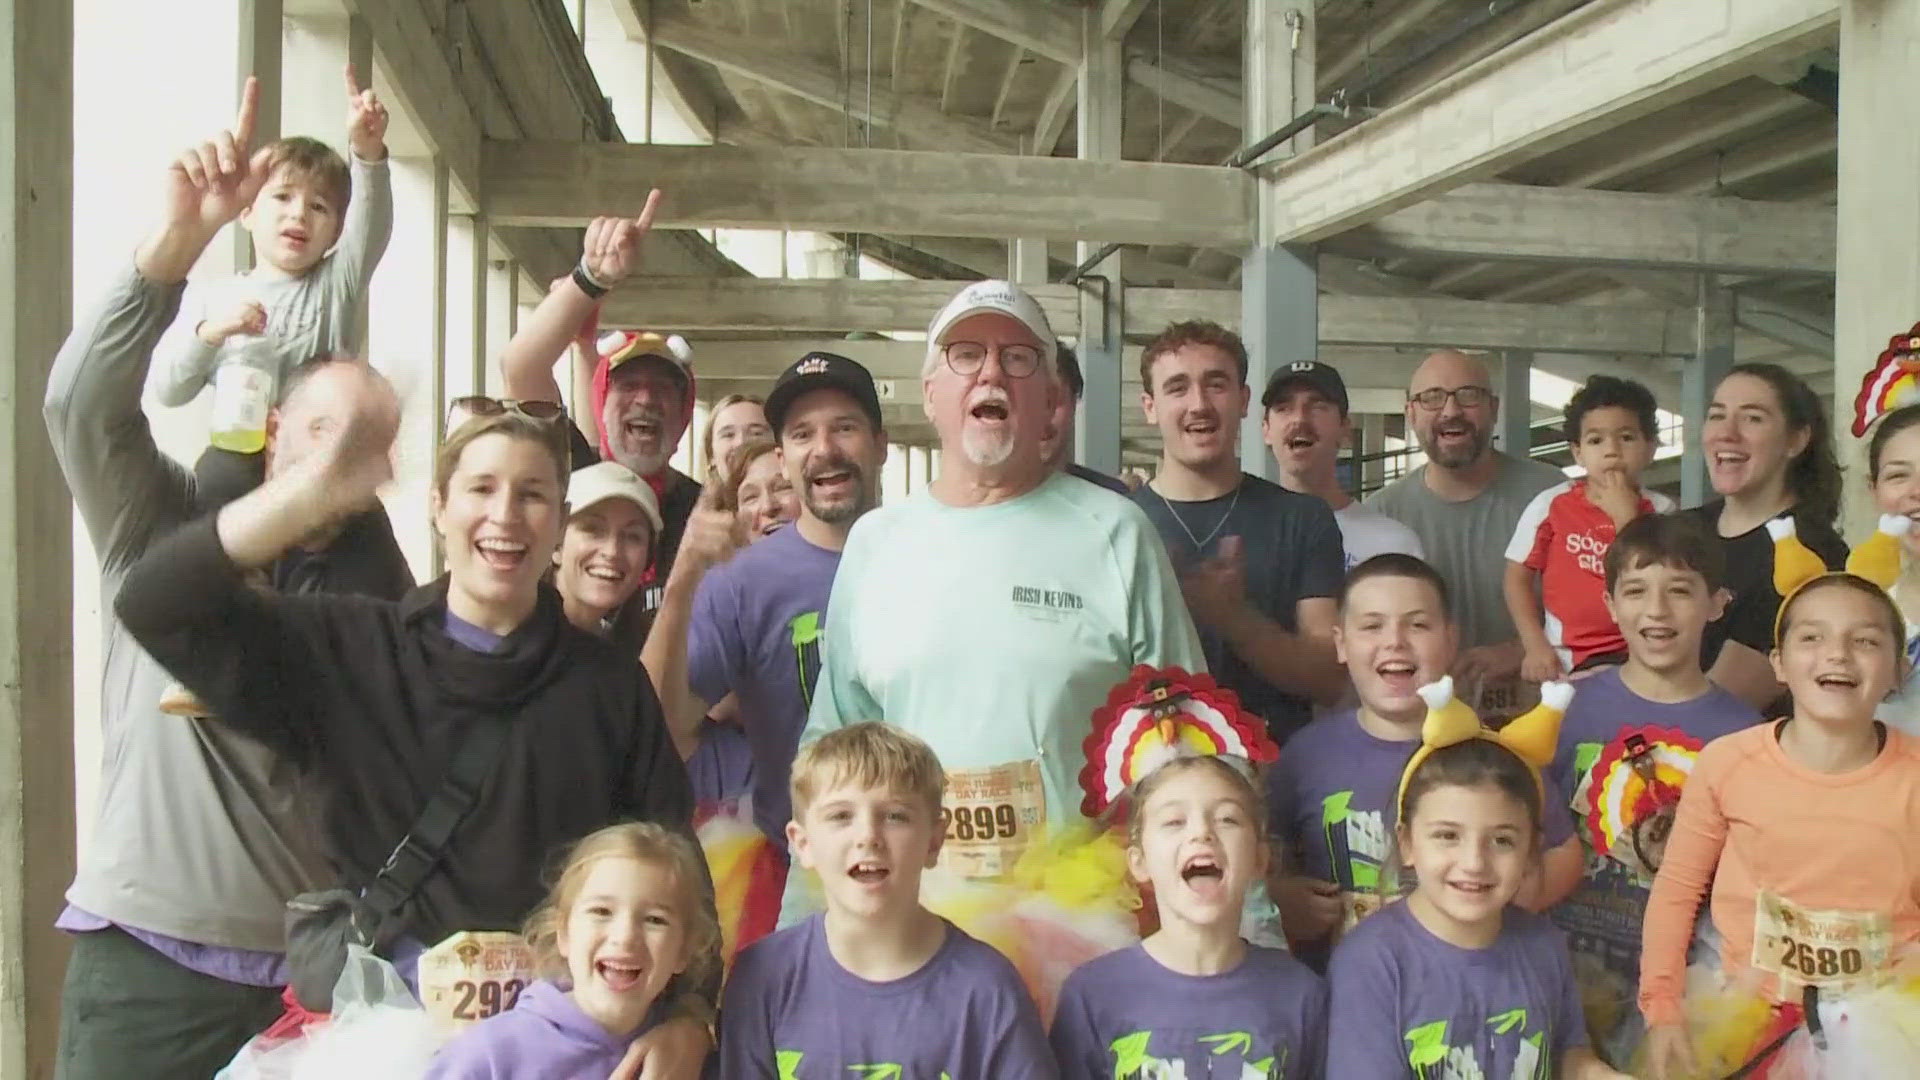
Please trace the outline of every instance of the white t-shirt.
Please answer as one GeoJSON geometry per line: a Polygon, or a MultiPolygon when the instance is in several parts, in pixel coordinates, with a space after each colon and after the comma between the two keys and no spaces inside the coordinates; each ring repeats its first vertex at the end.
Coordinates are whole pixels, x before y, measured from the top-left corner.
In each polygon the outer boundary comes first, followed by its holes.
{"type": "Polygon", "coordinates": [[[1409,527],[1356,500],[1333,512],[1342,536],[1345,555],[1345,569],[1349,570],[1373,556],[1388,553],[1401,553],[1424,559],[1424,548],[1417,534],[1409,527]]]}

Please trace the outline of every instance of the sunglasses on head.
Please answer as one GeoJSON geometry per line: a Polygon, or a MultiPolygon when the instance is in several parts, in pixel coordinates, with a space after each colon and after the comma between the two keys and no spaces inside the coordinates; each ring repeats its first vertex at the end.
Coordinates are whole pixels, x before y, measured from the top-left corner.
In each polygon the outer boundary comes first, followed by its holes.
{"type": "Polygon", "coordinates": [[[567,410],[560,404],[552,401],[503,399],[482,395],[470,395],[456,398],[449,402],[448,415],[450,427],[454,418],[464,413],[467,418],[491,417],[511,413],[537,422],[550,424],[565,418],[567,410]]]}

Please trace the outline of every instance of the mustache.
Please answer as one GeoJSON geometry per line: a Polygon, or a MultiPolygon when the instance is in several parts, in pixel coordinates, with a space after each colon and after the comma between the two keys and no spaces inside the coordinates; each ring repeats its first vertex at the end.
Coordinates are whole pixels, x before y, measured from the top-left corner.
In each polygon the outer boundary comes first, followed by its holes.
{"type": "Polygon", "coordinates": [[[808,462],[803,474],[803,478],[810,481],[834,472],[846,472],[857,482],[865,477],[860,467],[849,458],[837,454],[832,456],[808,462]]]}
{"type": "Polygon", "coordinates": [[[621,414],[620,420],[622,424],[636,422],[651,423],[657,426],[664,425],[666,414],[664,409],[656,405],[638,405],[629,408],[621,414]]]}

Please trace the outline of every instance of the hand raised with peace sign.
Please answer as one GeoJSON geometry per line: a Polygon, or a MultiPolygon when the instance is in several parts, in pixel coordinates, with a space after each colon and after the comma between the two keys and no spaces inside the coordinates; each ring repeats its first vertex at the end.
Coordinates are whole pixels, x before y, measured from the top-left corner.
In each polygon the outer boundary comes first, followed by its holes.
{"type": "Polygon", "coordinates": [[[384,139],[389,123],[389,114],[370,85],[363,89],[350,63],[345,69],[345,79],[348,96],[348,143],[353,154],[361,160],[369,163],[383,160],[388,155],[384,139]]]}
{"type": "Polygon", "coordinates": [[[663,194],[657,189],[652,189],[638,217],[631,219],[612,217],[595,218],[587,227],[583,249],[583,266],[587,273],[600,285],[611,288],[623,282],[639,264],[640,243],[650,231],[663,194]]]}
{"type": "Polygon", "coordinates": [[[267,150],[251,151],[258,94],[258,81],[250,76],[244,86],[239,112],[233,127],[183,152],[168,168],[165,208],[168,229],[198,229],[208,238],[249,206],[269,176],[267,150]]]}

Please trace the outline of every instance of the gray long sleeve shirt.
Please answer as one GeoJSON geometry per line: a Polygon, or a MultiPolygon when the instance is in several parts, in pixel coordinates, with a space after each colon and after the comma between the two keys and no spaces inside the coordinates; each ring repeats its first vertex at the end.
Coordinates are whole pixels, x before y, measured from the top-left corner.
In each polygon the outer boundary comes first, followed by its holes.
{"type": "Polygon", "coordinates": [[[293,278],[266,265],[234,277],[192,285],[188,292],[180,315],[155,348],[151,379],[155,399],[167,406],[187,405],[211,380],[215,370],[232,349],[208,345],[196,332],[202,320],[228,317],[247,301],[258,302],[266,311],[266,340],[271,344],[277,401],[293,368],[318,355],[358,354],[363,343],[360,322],[368,283],[390,239],[393,219],[389,161],[366,163],[349,153],[352,193],[335,247],[306,273],[293,278]]]}
{"type": "MultiPolygon", "coordinates": [[[[73,906],[112,922],[197,944],[271,952],[284,949],[283,904],[291,896],[333,880],[319,841],[319,794],[312,782],[257,741],[215,721],[188,720],[161,714],[157,705],[170,677],[136,642],[111,611],[127,572],[151,545],[193,516],[193,477],[157,448],[139,402],[154,344],[177,311],[182,287],[152,284],[129,267],[114,278],[102,299],[76,321],[51,370],[43,412],[53,447],[99,560],[102,607],[101,776],[98,817],[67,898],[73,906]]],[[[350,531],[365,550],[328,549],[334,579],[378,564],[381,592],[407,585],[389,527],[350,531]]]]}

